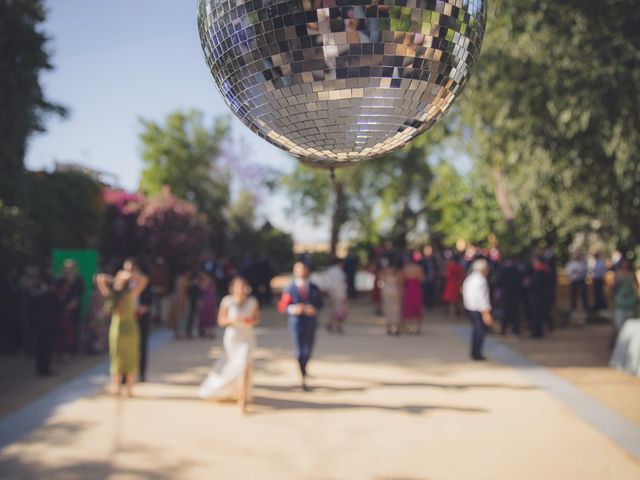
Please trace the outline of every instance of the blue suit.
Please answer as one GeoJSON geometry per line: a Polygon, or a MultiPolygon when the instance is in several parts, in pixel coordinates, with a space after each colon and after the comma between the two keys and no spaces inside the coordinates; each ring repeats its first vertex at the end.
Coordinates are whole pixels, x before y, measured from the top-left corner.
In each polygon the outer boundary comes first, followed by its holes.
{"type": "MultiPolygon", "coordinates": [[[[304,377],[307,373],[306,368],[312,353],[317,325],[317,316],[295,315],[289,314],[289,329],[294,344],[295,354],[299,364],[300,370],[304,377]]],[[[293,281],[284,291],[291,296],[291,301],[290,305],[303,304],[308,304],[312,305],[319,311],[323,305],[322,291],[313,283],[307,283],[307,291],[304,299],[301,295],[298,287],[293,281]]]]}

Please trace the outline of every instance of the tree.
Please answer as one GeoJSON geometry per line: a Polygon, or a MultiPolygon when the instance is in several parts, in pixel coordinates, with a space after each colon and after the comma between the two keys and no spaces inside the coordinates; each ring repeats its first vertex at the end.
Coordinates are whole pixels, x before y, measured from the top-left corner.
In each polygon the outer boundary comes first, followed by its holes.
{"type": "Polygon", "coordinates": [[[145,254],[152,257],[162,257],[166,259],[171,271],[174,275],[194,266],[206,247],[207,230],[194,204],[180,200],[171,193],[167,186],[161,192],[147,201],[141,210],[137,220],[140,229],[145,254]]]}
{"type": "Polygon", "coordinates": [[[304,214],[316,222],[329,216],[331,223],[331,252],[335,253],[336,246],[345,227],[355,231],[359,240],[374,243],[383,237],[393,239],[397,245],[404,246],[420,220],[425,218],[429,206],[424,203],[432,178],[430,158],[439,152],[446,136],[446,125],[439,125],[403,149],[373,160],[337,170],[333,181],[326,170],[319,170],[297,164],[293,172],[283,178],[282,183],[292,198],[293,211],[304,214]]]}
{"type": "Polygon", "coordinates": [[[66,115],[66,109],[59,105],[52,103],[45,98],[40,81],[41,73],[52,69],[46,48],[48,40],[40,28],[46,17],[45,9],[42,0],[0,0],[0,197],[12,204],[16,201],[16,179],[23,171],[27,142],[32,133],[44,131],[44,122],[47,114],[66,115]]]}
{"type": "Polygon", "coordinates": [[[211,127],[205,125],[203,113],[193,110],[187,113],[177,112],[170,114],[163,125],[142,119],[143,130],[140,136],[142,144],[142,156],[145,166],[142,174],[141,187],[146,195],[152,196],[161,192],[164,187],[169,187],[175,198],[193,203],[206,217],[213,247],[220,251],[225,245],[225,210],[228,206],[230,193],[230,173],[222,167],[219,160],[223,150],[223,144],[229,133],[229,122],[227,118],[216,118],[211,127]]]}
{"type": "Polygon", "coordinates": [[[97,248],[104,217],[101,186],[94,180],[81,173],[73,172],[58,172],[54,173],[38,172],[29,172],[21,178],[19,185],[19,201],[21,216],[31,225],[25,233],[26,238],[32,238],[29,242],[30,247],[29,258],[41,262],[49,260],[53,248],[97,248]]]}
{"type": "Polygon", "coordinates": [[[490,177],[505,220],[517,225],[519,237],[544,238],[567,245],[575,233],[593,232],[614,238],[621,244],[634,245],[640,241],[640,224],[636,221],[640,203],[640,121],[637,112],[640,107],[640,73],[637,64],[640,53],[640,14],[632,1],[570,0],[559,2],[548,0],[533,3],[525,0],[498,0],[490,4],[489,24],[482,54],[461,105],[465,140],[473,157],[490,177]]]}
{"type": "Polygon", "coordinates": [[[487,177],[475,171],[471,172],[467,175],[462,175],[448,162],[443,162],[436,166],[434,180],[427,198],[427,203],[429,207],[429,224],[431,235],[445,245],[454,245],[460,240],[473,244],[486,244],[492,235],[504,239],[506,232],[494,194],[492,185],[486,181],[487,177]]]}

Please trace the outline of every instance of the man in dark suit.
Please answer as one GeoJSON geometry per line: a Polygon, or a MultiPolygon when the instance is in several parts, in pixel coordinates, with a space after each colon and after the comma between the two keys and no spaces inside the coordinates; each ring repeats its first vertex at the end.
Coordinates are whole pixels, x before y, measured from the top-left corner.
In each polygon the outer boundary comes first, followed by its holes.
{"type": "Polygon", "coordinates": [[[319,288],[309,280],[310,271],[308,266],[301,261],[294,263],[293,274],[294,278],[291,284],[284,290],[278,306],[279,312],[289,314],[289,329],[292,337],[301,375],[302,389],[308,392],[307,381],[307,366],[312,353],[317,325],[317,315],[323,304],[322,294],[319,288]]]}

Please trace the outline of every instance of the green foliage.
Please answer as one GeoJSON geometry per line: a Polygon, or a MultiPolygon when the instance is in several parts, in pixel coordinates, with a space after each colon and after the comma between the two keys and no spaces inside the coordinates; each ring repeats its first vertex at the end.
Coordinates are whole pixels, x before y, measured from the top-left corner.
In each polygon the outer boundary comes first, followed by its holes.
{"type": "Polygon", "coordinates": [[[20,207],[0,203],[0,255],[8,265],[18,266],[27,261],[45,262],[49,260],[53,249],[58,248],[72,249],[97,247],[101,230],[104,212],[101,195],[101,187],[96,182],[82,174],[73,172],[52,174],[41,172],[35,173],[29,172],[20,178],[17,190],[19,194],[18,203],[20,207]]]}
{"type": "Polygon", "coordinates": [[[52,69],[46,47],[48,40],[40,28],[46,16],[42,0],[0,0],[0,186],[0,196],[13,204],[17,193],[15,180],[23,171],[27,140],[32,133],[44,131],[44,119],[48,113],[63,115],[67,112],[63,107],[51,103],[45,98],[40,82],[40,73],[52,69]]]}
{"type": "Polygon", "coordinates": [[[491,235],[504,238],[506,233],[505,224],[500,214],[491,185],[486,182],[486,177],[472,173],[466,176],[461,175],[450,163],[442,162],[435,169],[435,179],[427,198],[429,209],[430,228],[432,235],[445,245],[455,245],[458,240],[481,245],[486,244],[491,235]]]}
{"type": "Polygon", "coordinates": [[[293,240],[291,235],[277,229],[267,222],[259,228],[256,227],[256,221],[255,212],[257,208],[257,199],[254,194],[245,190],[239,193],[238,197],[230,207],[229,224],[229,242],[227,250],[228,256],[237,263],[241,262],[244,257],[249,254],[267,258],[276,272],[289,271],[293,258],[293,240]]]}
{"type": "Polygon", "coordinates": [[[640,71],[637,67],[640,56],[640,13],[632,1],[571,0],[555,1],[496,0],[490,3],[489,23],[482,55],[461,104],[462,120],[467,127],[464,133],[477,164],[501,169],[504,173],[511,203],[516,213],[519,236],[551,240],[567,245],[576,233],[594,232],[604,237],[615,238],[618,243],[631,245],[640,241],[640,223],[636,221],[640,206],[640,161],[638,150],[640,143],[640,71]]]}
{"type": "Polygon", "coordinates": [[[145,165],[142,175],[141,186],[145,194],[152,196],[159,193],[163,187],[168,186],[173,194],[179,199],[194,203],[207,218],[213,247],[220,249],[224,248],[225,212],[229,202],[230,190],[230,173],[220,165],[220,157],[223,151],[223,143],[229,136],[229,122],[226,117],[215,119],[211,127],[206,126],[202,112],[193,110],[187,113],[176,112],[169,115],[163,125],[142,119],[143,131],[140,136],[143,161],[145,165]]]}
{"type": "Polygon", "coordinates": [[[26,216],[24,211],[18,207],[14,206],[7,206],[0,199],[0,273],[3,273],[14,267],[18,267],[33,257],[35,252],[35,243],[36,227],[30,219],[26,216]]]}

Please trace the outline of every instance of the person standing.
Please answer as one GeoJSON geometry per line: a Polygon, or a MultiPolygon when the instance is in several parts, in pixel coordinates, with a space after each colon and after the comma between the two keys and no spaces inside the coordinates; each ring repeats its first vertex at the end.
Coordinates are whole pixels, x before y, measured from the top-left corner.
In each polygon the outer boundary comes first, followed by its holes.
{"type": "Polygon", "coordinates": [[[83,333],[81,327],[81,309],[85,288],[83,280],[79,274],[77,265],[75,261],[68,259],[63,263],[63,274],[69,287],[69,293],[68,314],[71,327],[71,335],[69,339],[70,345],[70,353],[75,354],[79,354],[81,338],[83,333]]]}
{"type": "Polygon", "coordinates": [[[520,310],[523,299],[523,277],[515,256],[511,256],[504,261],[499,271],[498,282],[501,294],[502,313],[501,326],[501,334],[505,336],[509,327],[512,333],[519,336],[521,332],[520,310]]]}
{"type": "Polygon", "coordinates": [[[593,289],[594,302],[593,307],[595,311],[607,309],[607,304],[604,292],[604,287],[605,277],[607,273],[607,267],[600,251],[594,254],[594,262],[591,274],[593,289]]]}
{"type": "Polygon", "coordinates": [[[532,267],[528,285],[528,298],[530,317],[531,336],[534,338],[542,338],[544,335],[544,325],[546,324],[551,328],[550,314],[551,304],[550,300],[551,282],[551,272],[548,266],[544,262],[543,258],[535,256],[532,261],[532,267]]]}
{"type": "Polygon", "coordinates": [[[186,336],[189,340],[193,337],[194,320],[198,311],[198,304],[201,297],[201,289],[199,283],[199,275],[196,269],[190,272],[188,279],[187,293],[188,299],[188,309],[186,329],[186,336]]]}
{"type": "Polygon", "coordinates": [[[460,289],[465,276],[465,271],[460,263],[457,255],[453,255],[449,257],[444,275],[445,284],[442,299],[448,306],[448,315],[454,315],[459,316],[460,289]]]}
{"type": "Polygon", "coordinates": [[[483,354],[483,349],[484,341],[488,328],[492,326],[493,320],[491,312],[490,293],[487,278],[489,274],[489,266],[486,260],[478,259],[472,265],[472,273],[463,281],[463,296],[464,306],[468,313],[472,325],[471,348],[471,358],[476,361],[486,360],[483,354]]]}
{"type": "Polygon", "coordinates": [[[99,274],[96,279],[96,284],[103,296],[107,297],[112,315],[109,333],[110,371],[112,382],[112,394],[120,396],[121,376],[126,375],[127,396],[133,396],[133,386],[135,377],[138,372],[140,359],[140,333],[136,316],[136,303],[140,295],[146,288],[148,284],[148,277],[138,272],[124,269],[118,272],[114,278],[108,275],[99,274]]]}
{"type": "Polygon", "coordinates": [[[570,280],[571,294],[571,307],[574,312],[577,308],[577,298],[579,294],[582,300],[583,309],[587,311],[589,310],[586,280],[588,272],[588,267],[580,252],[574,252],[571,259],[566,266],[565,271],[570,280]]]}
{"type": "Polygon", "coordinates": [[[322,294],[319,288],[309,280],[310,270],[305,263],[299,261],[294,264],[293,271],[293,281],[284,291],[278,306],[279,312],[289,314],[289,329],[293,342],[301,376],[301,386],[304,391],[308,391],[307,380],[308,373],[306,368],[311,357],[314,344],[317,325],[317,315],[323,305],[322,294]]]}
{"type": "Polygon", "coordinates": [[[346,276],[343,270],[340,259],[333,257],[330,266],[326,272],[326,291],[330,304],[331,314],[327,328],[330,333],[337,332],[335,333],[344,334],[343,325],[348,313],[349,307],[347,296],[347,287],[346,276]]]}
{"type": "Polygon", "coordinates": [[[254,327],[260,322],[259,304],[256,298],[250,296],[251,290],[249,283],[242,277],[234,277],[229,284],[229,294],[223,298],[220,304],[218,319],[218,324],[225,329],[223,341],[225,355],[215,363],[210,373],[200,386],[199,397],[206,399],[212,398],[220,400],[236,397],[242,412],[246,413],[251,393],[251,378],[253,358],[256,342],[254,327]]]}
{"type": "Polygon", "coordinates": [[[355,279],[358,268],[358,260],[355,254],[351,250],[346,257],[343,264],[344,271],[346,276],[347,286],[347,290],[348,298],[351,299],[356,298],[357,294],[355,279]]]}
{"type": "Polygon", "coordinates": [[[617,331],[621,330],[626,320],[633,318],[638,314],[638,284],[635,273],[632,269],[628,260],[624,258],[620,261],[616,274],[614,286],[614,318],[617,331]]]}
{"type": "Polygon", "coordinates": [[[35,330],[36,371],[39,376],[49,376],[53,374],[52,365],[53,357],[56,345],[57,329],[60,317],[64,312],[68,290],[68,286],[64,278],[60,278],[51,285],[44,279],[31,300],[30,312],[35,330]]]}
{"type": "Polygon", "coordinates": [[[415,255],[403,268],[404,281],[403,304],[403,320],[406,333],[416,334],[420,333],[423,315],[422,283],[424,279],[424,271],[419,263],[419,258],[415,255]]]}
{"type": "Polygon", "coordinates": [[[381,276],[382,288],[382,305],[384,316],[386,321],[387,335],[399,335],[402,316],[402,303],[404,284],[404,279],[401,262],[396,259],[387,257],[383,261],[383,267],[381,276]]]}
{"type": "Polygon", "coordinates": [[[140,334],[140,351],[139,374],[138,380],[145,383],[148,363],[148,346],[151,327],[151,310],[153,298],[152,288],[148,284],[147,286],[140,295],[136,312],[140,334]]]}
{"type": "Polygon", "coordinates": [[[424,272],[424,279],[422,283],[423,300],[425,308],[433,309],[435,302],[435,285],[434,285],[436,273],[436,267],[433,254],[433,250],[431,246],[428,245],[423,248],[423,256],[421,264],[424,272]]]}
{"type": "Polygon", "coordinates": [[[199,292],[201,292],[199,319],[198,329],[200,337],[207,338],[215,338],[215,329],[216,319],[218,315],[216,286],[214,278],[208,272],[202,272],[200,278],[200,283],[199,292]]]}

